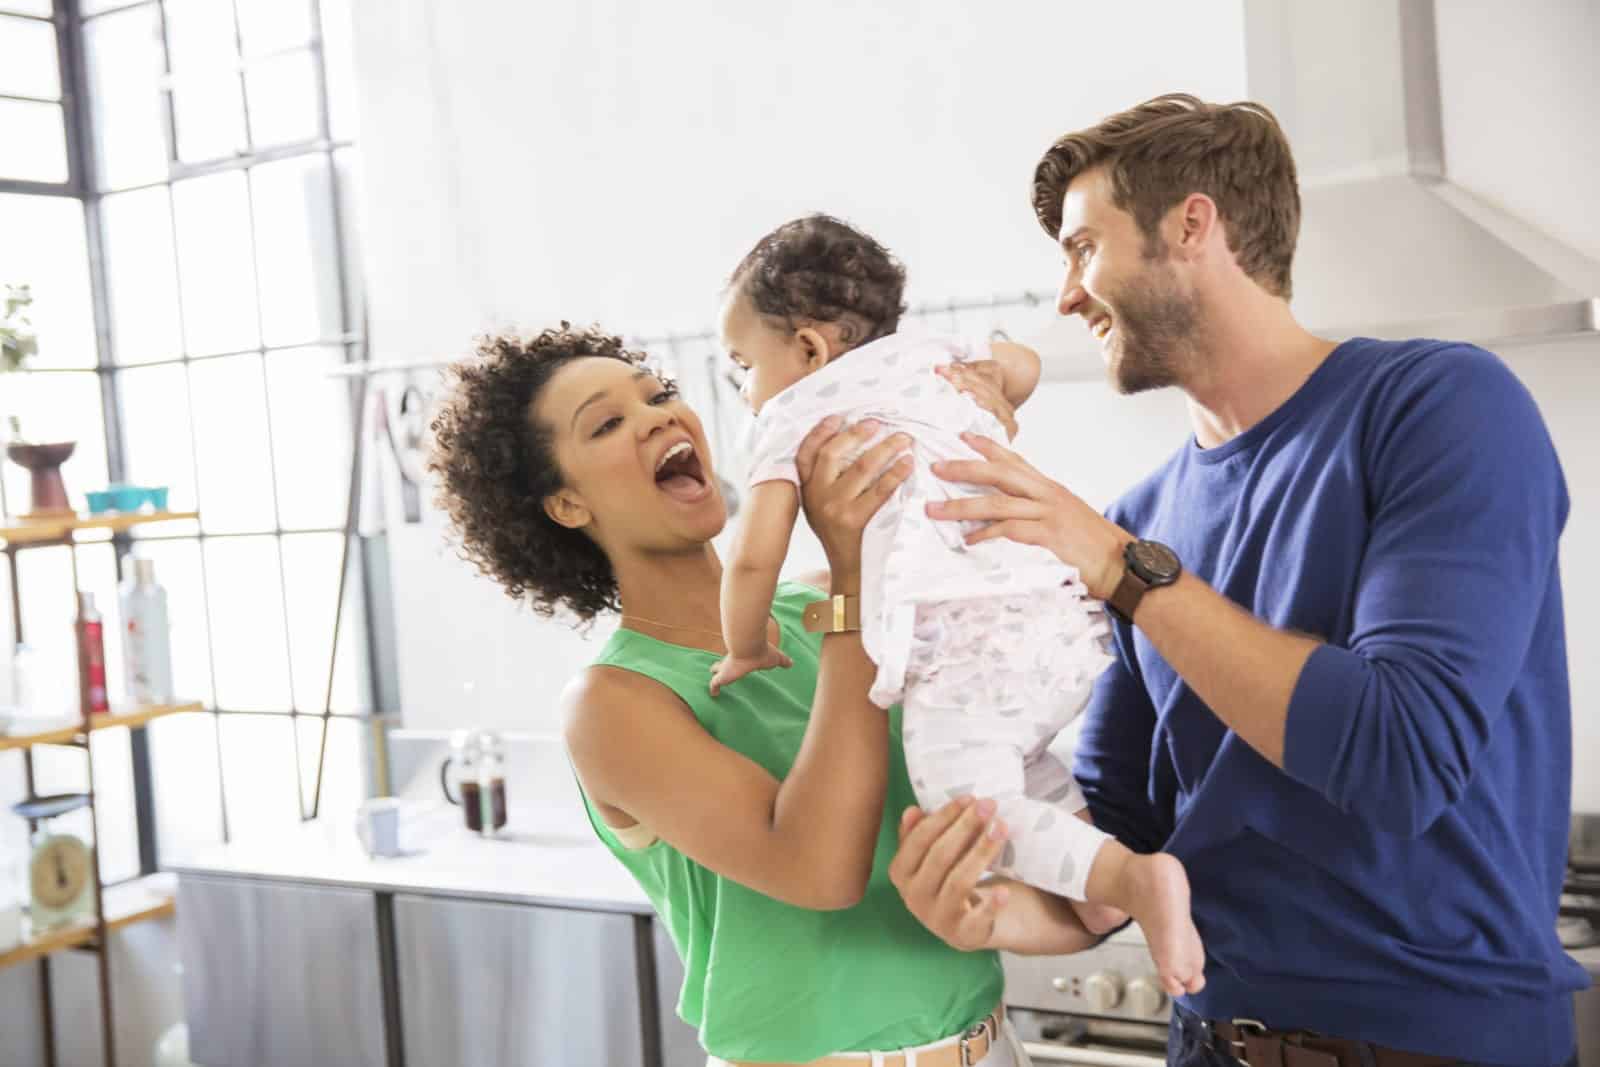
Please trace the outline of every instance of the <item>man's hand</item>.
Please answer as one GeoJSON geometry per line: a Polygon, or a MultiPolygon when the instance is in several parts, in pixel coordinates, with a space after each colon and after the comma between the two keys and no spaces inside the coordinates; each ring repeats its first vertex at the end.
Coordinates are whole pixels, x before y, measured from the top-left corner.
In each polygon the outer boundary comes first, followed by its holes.
{"type": "Polygon", "coordinates": [[[1077,570],[1091,597],[1104,600],[1114,591],[1123,574],[1123,546],[1134,538],[1065,488],[1039,472],[1019,455],[979,435],[963,434],[963,440],[986,458],[982,461],[943,461],[933,465],[934,473],[947,480],[988,487],[995,491],[990,494],[928,504],[926,513],[938,520],[972,520],[991,524],[965,537],[971,544],[1000,537],[1049,549],[1062,561],[1077,570]]]}
{"type": "Polygon", "coordinates": [[[971,951],[994,947],[996,920],[1010,893],[1005,885],[979,888],[978,881],[998,855],[1007,837],[1004,823],[994,817],[995,802],[964,797],[927,816],[918,808],[907,808],[900,822],[901,845],[889,867],[890,878],[913,915],[934,934],[957,950],[971,951]]]}

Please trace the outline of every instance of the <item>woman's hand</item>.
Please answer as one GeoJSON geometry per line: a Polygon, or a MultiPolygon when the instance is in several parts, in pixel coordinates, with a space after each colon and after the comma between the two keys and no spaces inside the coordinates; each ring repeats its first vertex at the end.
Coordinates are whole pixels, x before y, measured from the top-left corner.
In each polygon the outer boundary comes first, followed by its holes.
{"type": "Polygon", "coordinates": [[[980,435],[963,434],[963,440],[985,458],[980,460],[935,462],[933,472],[942,479],[987,487],[992,493],[928,504],[927,512],[933,519],[978,521],[990,524],[964,538],[970,544],[998,538],[1044,547],[1078,572],[1091,597],[1104,600],[1114,591],[1123,573],[1123,546],[1134,538],[1084,502],[1081,498],[1035,469],[1019,455],[980,435]]]}
{"type": "Polygon", "coordinates": [[[950,382],[961,392],[969,396],[982,408],[995,416],[1005,429],[1009,439],[1014,439],[1018,430],[1015,407],[1007,398],[1004,391],[1004,370],[999,360],[986,360],[947,364],[936,368],[936,373],[950,382]]]}
{"type": "Polygon", "coordinates": [[[908,477],[913,465],[907,453],[912,441],[904,434],[892,435],[850,461],[880,426],[870,419],[841,430],[842,419],[832,415],[817,425],[802,442],[795,460],[801,483],[801,501],[807,520],[828,555],[834,593],[859,593],[861,532],[879,508],[908,477]]]}
{"type": "Polygon", "coordinates": [[[911,913],[929,930],[956,950],[971,951],[994,947],[997,918],[1010,892],[1004,885],[979,888],[978,881],[1000,853],[1006,839],[1006,826],[995,816],[995,801],[963,797],[928,815],[913,807],[903,813],[900,825],[900,847],[890,864],[889,876],[911,913]]]}

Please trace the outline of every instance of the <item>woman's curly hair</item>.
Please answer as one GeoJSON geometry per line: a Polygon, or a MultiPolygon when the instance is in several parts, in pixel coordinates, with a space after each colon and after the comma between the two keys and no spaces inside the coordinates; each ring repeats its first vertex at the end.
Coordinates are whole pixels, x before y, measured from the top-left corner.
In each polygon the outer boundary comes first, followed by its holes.
{"type": "Polygon", "coordinates": [[[903,297],[906,276],[904,266],[876,240],[835,217],[813,214],[788,222],[763,237],[738,265],[729,280],[729,289],[742,291],[761,315],[781,319],[789,330],[809,322],[841,323],[849,348],[893,334],[906,307],[903,297]]]}
{"type": "Polygon", "coordinates": [[[461,556],[500,584],[512,599],[529,602],[536,612],[549,617],[562,607],[586,622],[602,612],[618,610],[617,587],[611,564],[601,548],[582,531],[557,525],[544,511],[545,498],[563,486],[550,430],[533,418],[533,404],[554,374],[571,361],[589,357],[611,358],[637,366],[644,356],[625,349],[622,340],[595,327],[575,328],[564,322],[529,339],[507,334],[480,338],[474,355],[449,367],[450,390],[431,424],[434,444],[427,468],[440,478],[436,502],[448,514],[461,556]]]}

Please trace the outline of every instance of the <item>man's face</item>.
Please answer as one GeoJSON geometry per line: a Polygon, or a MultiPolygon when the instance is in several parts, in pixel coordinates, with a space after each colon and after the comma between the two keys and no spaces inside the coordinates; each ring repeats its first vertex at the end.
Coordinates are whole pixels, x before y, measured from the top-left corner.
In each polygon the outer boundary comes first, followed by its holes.
{"type": "Polygon", "coordinates": [[[1184,291],[1163,242],[1148,240],[1131,214],[1114,205],[1109,177],[1104,168],[1093,168],[1072,180],[1064,196],[1060,242],[1067,268],[1057,303],[1061,315],[1079,315],[1100,342],[1110,381],[1119,392],[1130,394],[1180,384],[1184,357],[1192,345],[1198,316],[1194,298],[1184,291]]]}

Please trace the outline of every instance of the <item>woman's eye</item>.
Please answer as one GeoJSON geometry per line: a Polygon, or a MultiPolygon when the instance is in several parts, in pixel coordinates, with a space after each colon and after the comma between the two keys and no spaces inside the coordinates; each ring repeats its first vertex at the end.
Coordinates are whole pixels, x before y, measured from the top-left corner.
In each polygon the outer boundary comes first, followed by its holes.
{"type": "Polygon", "coordinates": [[[593,432],[592,437],[598,437],[610,432],[621,424],[622,420],[620,416],[612,416],[601,423],[593,432]]]}
{"type": "Polygon", "coordinates": [[[678,396],[678,391],[676,387],[672,386],[667,386],[658,391],[651,399],[651,404],[660,404],[668,402],[678,396]]]}

